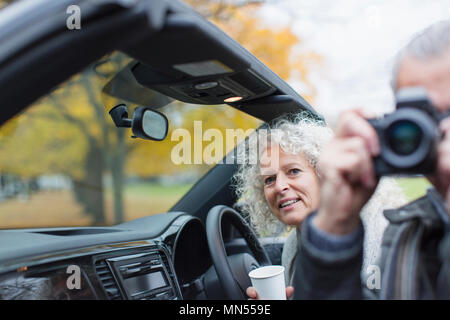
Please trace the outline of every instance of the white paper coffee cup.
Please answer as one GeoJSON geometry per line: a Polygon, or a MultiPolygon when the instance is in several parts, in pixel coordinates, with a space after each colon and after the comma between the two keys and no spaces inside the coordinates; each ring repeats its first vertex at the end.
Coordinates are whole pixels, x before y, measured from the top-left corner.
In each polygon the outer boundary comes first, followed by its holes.
{"type": "Polygon", "coordinates": [[[284,266],[270,265],[272,266],[266,266],[255,269],[249,272],[249,276],[251,280],[253,286],[256,290],[258,294],[259,299],[266,300],[286,300],[286,291],[284,273],[284,266]]]}

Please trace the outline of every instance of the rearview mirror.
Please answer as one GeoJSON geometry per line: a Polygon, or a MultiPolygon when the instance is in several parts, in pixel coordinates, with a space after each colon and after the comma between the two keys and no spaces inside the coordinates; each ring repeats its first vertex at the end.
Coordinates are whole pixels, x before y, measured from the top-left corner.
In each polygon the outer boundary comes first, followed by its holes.
{"type": "Polygon", "coordinates": [[[132,119],[128,119],[128,113],[127,108],[123,103],[111,109],[109,112],[114,122],[117,127],[132,127],[133,138],[137,137],[143,139],[161,141],[167,136],[168,130],[168,121],[165,115],[148,107],[144,107],[142,106],[135,108],[132,119]]]}
{"type": "Polygon", "coordinates": [[[146,107],[137,107],[134,112],[133,117],[132,124],[132,128],[133,134],[137,137],[144,139],[155,140],[160,141],[164,139],[167,135],[168,129],[168,121],[166,117],[161,113],[146,107]]]}

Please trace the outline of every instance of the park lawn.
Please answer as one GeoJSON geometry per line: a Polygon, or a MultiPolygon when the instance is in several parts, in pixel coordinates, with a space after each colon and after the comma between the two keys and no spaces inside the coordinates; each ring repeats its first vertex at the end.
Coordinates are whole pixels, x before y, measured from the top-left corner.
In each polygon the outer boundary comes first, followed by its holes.
{"type": "Polygon", "coordinates": [[[409,200],[414,200],[426,194],[426,189],[431,186],[431,185],[426,178],[422,177],[415,177],[409,178],[398,178],[396,179],[399,185],[402,189],[409,200]]]}
{"type": "MultiPolygon", "coordinates": [[[[83,212],[83,208],[74,198],[72,191],[68,190],[58,190],[56,191],[43,191],[35,193],[28,197],[19,197],[5,201],[0,202],[0,229],[17,228],[65,227],[72,226],[88,226],[92,224],[92,218],[83,212]]],[[[192,185],[170,186],[161,186],[153,184],[136,184],[125,187],[124,204],[124,220],[127,221],[154,214],[167,212],[189,189],[192,185]]],[[[105,195],[105,225],[114,225],[113,200],[113,195],[110,190],[106,190],[105,195]]]]}
{"type": "Polygon", "coordinates": [[[141,183],[137,184],[133,184],[126,186],[125,193],[126,196],[136,197],[140,197],[142,196],[146,197],[150,195],[153,197],[161,197],[159,196],[173,198],[174,195],[184,195],[192,186],[192,184],[170,185],[166,185],[168,186],[158,184],[148,183],[141,183]]]}
{"type": "MultiPolygon", "coordinates": [[[[125,220],[128,221],[149,215],[167,212],[185,194],[187,193],[193,184],[175,185],[165,186],[156,184],[146,183],[147,184],[142,183],[140,184],[128,185],[125,190],[125,220]]],[[[111,204],[111,208],[107,209],[107,212],[111,213],[113,212],[112,203],[113,203],[112,194],[107,197],[107,203],[111,204]]],[[[112,215],[108,217],[108,221],[112,224],[113,219],[112,215]]]]}

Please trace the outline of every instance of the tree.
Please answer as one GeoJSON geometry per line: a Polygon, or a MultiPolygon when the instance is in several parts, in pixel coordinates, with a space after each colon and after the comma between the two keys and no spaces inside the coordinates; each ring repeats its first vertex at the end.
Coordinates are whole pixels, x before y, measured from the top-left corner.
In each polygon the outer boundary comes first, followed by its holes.
{"type": "MultiPolygon", "coordinates": [[[[116,222],[123,221],[123,208],[122,193],[123,165],[126,154],[124,139],[125,132],[116,128],[112,123],[104,106],[100,90],[104,83],[104,74],[99,69],[100,64],[91,65],[85,72],[75,76],[35,104],[32,108],[1,128],[0,135],[0,143],[2,150],[0,157],[0,167],[3,172],[14,173],[25,178],[31,178],[43,174],[62,173],[72,178],[75,198],[84,206],[85,212],[93,216],[93,224],[105,224],[103,175],[107,172],[111,172],[113,176],[114,209],[116,222]]],[[[118,54],[106,58],[102,62],[102,69],[110,68],[109,73],[117,72],[126,62],[123,55],[118,54]]]]}
{"type": "MultiPolygon", "coordinates": [[[[174,174],[191,170],[192,166],[171,166],[170,152],[177,142],[160,143],[129,138],[130,129],[116,128],[108,114],[109,109],[121,101],[102,95],[101,88],[112,75],[123,68],[130,61],[125,55],[114,53],[93,64],[82,73],[73,77],[50,94],[36,103],[26,112],[10,121],[0,129],[0,173],[13,173],[27,179],[33,179],[43,174],[61,173],[70,177],[73,182],[73,192],[77,200],[84,206],[86,213],[92,216],[94,224],[105,224],[105,190],[103,182],[105,176],[109,174],[112,182],[115,224],[124,221],[124,208],[123,197],[126,174],[147,177],[164,174],[174,174]]],[[[309,70],[308,62],[320,59],[312,53],[313,59],[305,61],[300,57],[293,57],[290,53],[301,41],[287,28],[280,30],[272,30],[264,26],[253,13],[259,4],[244,2],[234,5],[223,2],[211,2],[203,0],[196,0],[191,3],[213,22],[228,33],[284,79],[287,80],[298,74],[306,83],[309,70]]],[[[194,121],[204,121],[203,131],[219,127],[222,135],[226,136],[226,128],[240,128],[244,130],[256,127],[259,121],[230,107],[221,107],[214,106],[213,113],[210,106],[194,107],[177,101],[161,110],[172,119],[182,119],[179,125],[194,134],[194,121]],[[215,117],[220,107],[224,117],[215,117]]],[[[230,151],[231,146],[223,144],[224,154],[230,151]]],[[[170,140],[172,131],[175,127],[172,125],[168,136],[170,140]]],[[[128,106],[131,115],[134,106],[128,106]]],[[[201,166],[200,170],[204,171],[208,166],[201,166]]],[[[313,96],[307,97],[311,101],[313,96]]]]}
{"type": "Polygon", "coordinates": [[[121,223],[124,219],[123,188],[124,184],[124,168],[125,160],[128,150],[125,141],[125,131],[116,128],[110,119],[99,89],[104,85],[105,81],[110,75],[115,73],[125,66],[130,59],[121,54],[113,54],[94,64],[79,76],[72,79],[65,87],[77,90],[74,96],[86,101],[79,104],[91,112],[85,113],[80,117],[73,114],[74,111],[68,110],[69,104],[63,102],[67,94],[63,92],[60,96],[57,90],[50,96],[54,107],[61,112],[68,122],[77,126],[83,133],[87,142],[87,148],[84,159],[84,173],[80,179],[74,179],[74,191],[78,200],[84,204],[86,211],[93,215],[95,224],[104,224],[105,220],[104,205],[104,193],[103,178],[106,172],[110,172],[112,179],[112,187],[114,206],[114,219],[116,223],[121,223]]]}

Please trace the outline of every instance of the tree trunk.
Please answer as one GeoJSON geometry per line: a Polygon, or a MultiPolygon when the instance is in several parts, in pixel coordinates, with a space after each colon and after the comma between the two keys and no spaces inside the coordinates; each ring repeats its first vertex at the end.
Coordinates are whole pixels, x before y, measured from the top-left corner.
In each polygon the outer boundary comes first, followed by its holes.
{"type": "Polygon", "coordinates": [[[102,151],[97,144],[92,141],[89,144],[89,149],[85,161],[85,173],[83,178],[79,180],[73,179],[75,196],[79,203],[83,205],[85,212],[93,217],[93,225],[105,225],[105,219],[104,196],[103,178],[104,164],[102,151]]]}
{"type": "Polygon", "coordinates": [[[123,130],[116,130],[117,140],[117,147],[115,151],[112,155],[111,162],[111,168],[113,184],[114,213],[115,224],[118,224],[124,222],[124,191],[125,177],[124,168],[126,155],[125,134],[126,132],[123,130]]]}

